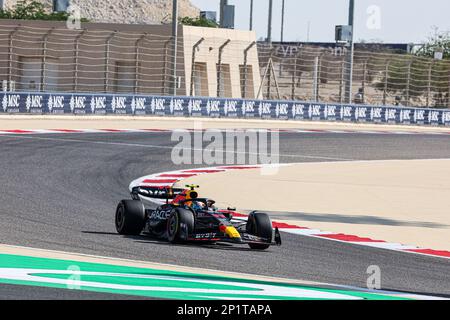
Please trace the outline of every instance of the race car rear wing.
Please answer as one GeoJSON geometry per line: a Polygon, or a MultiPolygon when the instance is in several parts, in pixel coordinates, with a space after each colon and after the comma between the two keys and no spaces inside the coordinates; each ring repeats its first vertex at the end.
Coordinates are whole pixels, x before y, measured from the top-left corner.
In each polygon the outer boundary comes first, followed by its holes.
{"type": "Polygon", "coordinates": [[[159,187],[153,186],[137,186],[132,188],[131,195],[132,199],[137,200],[146,200],[156,204],[162,204],[167,203],[174,199],[178,195],[186,189],[178,188],[159,187]]]}

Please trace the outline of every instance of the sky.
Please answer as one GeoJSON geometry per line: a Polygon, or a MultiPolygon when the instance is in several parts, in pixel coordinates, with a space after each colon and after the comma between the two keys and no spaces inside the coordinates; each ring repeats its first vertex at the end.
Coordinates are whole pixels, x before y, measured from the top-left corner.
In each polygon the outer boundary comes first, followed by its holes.
{"type": "MultiPolygon", "coordinates": [[[[363,40],[367,42],[402,43],[421,43],[427,40],[434,32],[434,27],[441,31],[450,31],[450,0],[355,0],[356,4],[355,13],[355,41],[363,40]]],[[[286,6],[284,41],[307,41],[309,33],[309,41],[320,42],[334,42],[335,25],[343,25],[348,23],[348,0],[285,0],[286,6]]],[[[254,28],[258,38],[265,38],[267,34],[269,0],[254,0],[254,28]]],[[[235,19],[236,29],[249,29],[250,0],[229,0],[229,4],[235,5],[236,15],[235,19]]],[[[281,37],[281,8],[282,0],[273,0],[274,4],[272,37],[274,41],[279,41],[281,37]]],[[[219,11],[220,0],[190,0],[193,4],[203,11],[219,11]]]]}

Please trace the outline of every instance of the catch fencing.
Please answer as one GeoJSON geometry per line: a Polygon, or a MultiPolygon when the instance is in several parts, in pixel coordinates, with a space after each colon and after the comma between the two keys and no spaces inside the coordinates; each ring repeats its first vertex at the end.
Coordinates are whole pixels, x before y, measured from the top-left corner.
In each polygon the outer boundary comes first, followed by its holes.
{"type": "MultiPolygon", "coordinates": [[[[308,101],[313,103],[338,104],[346,103],[346,76],[349,71],[348,50],[344,47],[332,49],[310,46],[299,46],[294,50],[286,51],[280,46],[239,39],[226,39],[216,36],[202,38],[190,35],[186,37],[181,32],[178,44],[177,65],[174,65],[174,41],[170,34],[170,27],[161,27],[161,32],[141,32],[137,29],[111,30],[90,29],[70,30],[63,26],[44,27],[8,24],[0,24],[0,81],[3,85],[3,91],[18,92],[36,92],[138,94],[161,96],[180,95],[189,96],[275,100],[308,101]]],[[[417,57],[409,54],[388,53],[379,51],[356,50],[353,67],[352,103],[362,105],[398,106],[434,108],[450,108],[450,62],[417,57]]]]}
{"type": "MultiPolygon", "coordinates": [[[[173,42],[169,36],[144,33],[108,30],[70,30],[64,27],[56,27],[0,26],[0,79],[9,84],[11,91],[27,91],[86,92],[107,92],[169,94],[169,90],[173,85],[173,78],[170,74],[174,68],[172,63],[173,57],[173,42]]],[[[182,71],[183,60],[179,59],[179,66],[182,71]]]]}
{"type": "MultiPolygon", "coordinates": [[[[377,50],[355,50],[353,68],[352,102],[360,104],[381,105],[392,105],[445,108],[450,107],[450,61],[425,58],[416,56],[411,54],[383,52],[381,48],[377,50]]],[[[332,103],[346,103],[346,78],[350,68],[349,58],[349,49],[345,46],[329,48],[307,45],[299,45],[291,44],[287,46],[280,44],[272,46],[261,42],[258,47],[262,76],[262,97],[266,99],[284,99],[332,103]]]]}

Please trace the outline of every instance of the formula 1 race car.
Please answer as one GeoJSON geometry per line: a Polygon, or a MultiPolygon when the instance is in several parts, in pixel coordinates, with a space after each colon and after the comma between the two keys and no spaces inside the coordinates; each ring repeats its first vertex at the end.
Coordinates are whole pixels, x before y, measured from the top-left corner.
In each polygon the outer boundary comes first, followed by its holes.
{"type": "Polygon", "coordinates": [[[251,249],[262,250],[269,248],[271,244],[281,245],[281,238],[278,228],[273,229],[271,220],[267,214],[255,211],[250,213],[246,222],[233,219],[233,209],[219,210],[214,206],[215,200],[204,198],[199,198],[196,189],[200,186],[188,185],[186,189],[135,187],[131,193],[133,200],[123,200],[118,204],[115,217],[115,223],[118,233],[124,235],[138,235],[142,234],[161,239],[165,239],[172,243],[200,243],[213,244],[217,242],[226,242],[238,244],[248,244],[251,249]],[[166,203],[154,209],[148,209],[145,205],[151,194],[152,199],[165,197],[166,203]]]}

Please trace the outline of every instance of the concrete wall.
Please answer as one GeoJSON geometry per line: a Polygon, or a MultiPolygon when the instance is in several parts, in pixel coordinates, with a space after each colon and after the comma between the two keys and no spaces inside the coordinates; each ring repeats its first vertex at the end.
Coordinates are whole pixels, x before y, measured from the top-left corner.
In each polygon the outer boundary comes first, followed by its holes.
{"type": "MultiPolygon", "coordinates": [[[[217,76],[219,56],[219,49],[227,40],[231,40],[229,44],[224,47],[222,55],[222,64],[226,66],[222,70],[226,71],[229,65],[230,78],[231,86],[231,92],[225,92],[225,97],[242,98],[240,67],[244,64],[244,52],[246,48],[256,41],[256,36],[255,32],[224,29],[204,28],[187,26],[183,26],[184,48],[184,53],[186,81],[186,92],[190,92],[192,64],[193,50],[193,46],[202,38],[206,39],[198,46],[195,55],[195,62],[206,64],[207,70],[208,96],[217,97],[217,76]]],[[[261,81],[260,76],[258,55],[256,44],[248,52],[247,62],[253,71],[252,79],[247,81],[253,84],[252,92],[247,93],[247,98],[255,98],[261,81]]],[[[227,78],[225,72],[223,77],[227,78]]]]}

